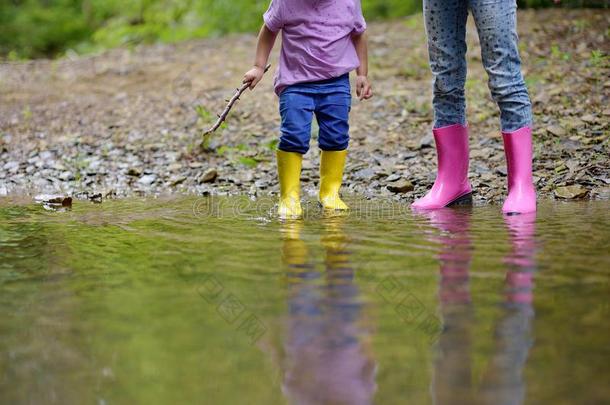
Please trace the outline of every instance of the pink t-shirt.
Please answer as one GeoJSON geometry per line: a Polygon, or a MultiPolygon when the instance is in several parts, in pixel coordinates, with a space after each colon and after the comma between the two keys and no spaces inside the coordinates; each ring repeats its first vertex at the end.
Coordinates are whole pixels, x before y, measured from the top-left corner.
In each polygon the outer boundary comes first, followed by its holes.
{"type": "Polygon", "coordinates": [[[282,31],[282,46],[279,65],[275,77],[275,92],[279,95],[284,88],[292,84],[322,80],[338,77],[359,67],[359,60],[351,36],[365,31],[366,23],[362,14],[360,0],[273,0],[263,17],[266,27],[273,32],[282,31]]]}

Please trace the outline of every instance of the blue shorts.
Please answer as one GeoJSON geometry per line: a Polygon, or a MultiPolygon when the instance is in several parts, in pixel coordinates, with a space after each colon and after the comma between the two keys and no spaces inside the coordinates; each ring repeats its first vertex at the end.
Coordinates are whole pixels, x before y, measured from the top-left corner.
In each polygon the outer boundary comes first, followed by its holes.
{"type": "Polygon", "coordinates": [[[305,154],[309,148],[313,115],[315,114],[319,128],[318,142],[321,150],[332,151],[346,150],[349,142],[349,114],[351,107],[351,93],[348,73],[336,78],[314,82],[299,83],[286,87],[280,95],[281,135],[278,148],[283,151],[305,154]]]}

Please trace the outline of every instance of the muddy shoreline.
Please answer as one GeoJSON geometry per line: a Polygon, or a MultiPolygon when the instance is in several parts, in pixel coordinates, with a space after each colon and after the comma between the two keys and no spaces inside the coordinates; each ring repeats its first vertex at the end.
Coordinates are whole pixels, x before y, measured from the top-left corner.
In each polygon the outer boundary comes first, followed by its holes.
{"type": "MultiPolygon", "coordinates": [[[[253,93],[247,92],[229,117],[227,124],[202,148],[201,134],[223,108],[224,100],[232,95],[251,59],[256,39],[251,34],[175,44],[112,50],[100,55],[0,65],[0,196],[45,193],[58,193],[83,198],[99,195],[106,198],[146,195],[188,194],[203,195],[247,194],[260,197],[277,193],[274,151],[278,138],[279,118],[270,73],[253,93]]],[[[534,105],[535,123],[535,183],[541,198],[576,199],[608,199],[610,195],[610,109],[609,12],[605,10],[529,10],[520,13],[519,28],[525,75],[534,105]]],[[[360,196],[408,202],[422,195],[434,180],[436,162],[432,136],[431,84],[421,15],[370,25],[371,78],[376,96],[368,102],[354,102],[351,119],[351,141],[343,192],[360,196]]],[[[497,110],[488,92],[474,25],[469,20],[467,100],[471,139],[470,177],[475,193],[475,203],[501,203],[506,193],[506,171],[497,110]]],[[[303,182],[304,194],[315,194],[319,153],[314,135],[311,149],[304,159],[303,182]]],[[[277,62],[277,49],[271,63],[277,62]]]]}

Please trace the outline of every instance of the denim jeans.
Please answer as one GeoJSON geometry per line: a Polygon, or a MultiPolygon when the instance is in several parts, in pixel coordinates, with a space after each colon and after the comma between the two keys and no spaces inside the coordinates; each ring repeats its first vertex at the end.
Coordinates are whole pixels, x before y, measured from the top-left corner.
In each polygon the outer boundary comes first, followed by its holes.
{"type": "Polygon", "coordinates": [[[337,151],[344,150],[348,147],[349,137],[349,113],[351,106],[351,93],[348,73],[336,78],[321,81],[300,83],[288,86],[280,93],[281,136],[278,148],[283,151],[305,154],[309,148],[311,133],[311,125],[314,114],[318,122],[319,129],[318,142],[321,150],[330,151],[337,151]]]}
{"type": "Polygon", "coordinates": [[[435,117],[435,128],[456,124],[466,125],[465,102],[465,94],[464,90],[467,70],[465,37],[468,12],[472,12],[480,41],[483,65],[488,75],[488,86],[494,100],[499,106],[502,131],[510,132],[526,126],[531,126],[532,121],[531,104],[521,71],[521,62],[518,50],[518,38],[516,28],[516,0],[424,0],[424,13],[431,70],[434,77],[433,102],[435,117]]]}

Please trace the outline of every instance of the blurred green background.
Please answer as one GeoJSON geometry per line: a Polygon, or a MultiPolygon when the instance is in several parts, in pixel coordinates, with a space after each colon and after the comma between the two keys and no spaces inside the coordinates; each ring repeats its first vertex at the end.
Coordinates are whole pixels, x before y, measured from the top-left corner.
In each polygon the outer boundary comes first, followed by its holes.
{"type": "MultiPolygon", "coordinates": [[[[40,0],[0,0],[0,58],[17,59],[60,56],[70,49],[78,53],[88,53],[118,46],[129,46],[141,43],[174,42],[187,39],[221,35],[232,32],[251,32],[256,30],[262,22],[261,16],[270,0],[40,0]]],[[[366,18],[370,20],[397,17],[411,14],[421,9],[421,0],[361,0],[366,18]]],[[[607,6],[607,0],[564,0],[560,3],[565,7],[607,6]]],[[[553,0],[518,0],[519,7],[544,7],[553,5],[553,0]]]]}

